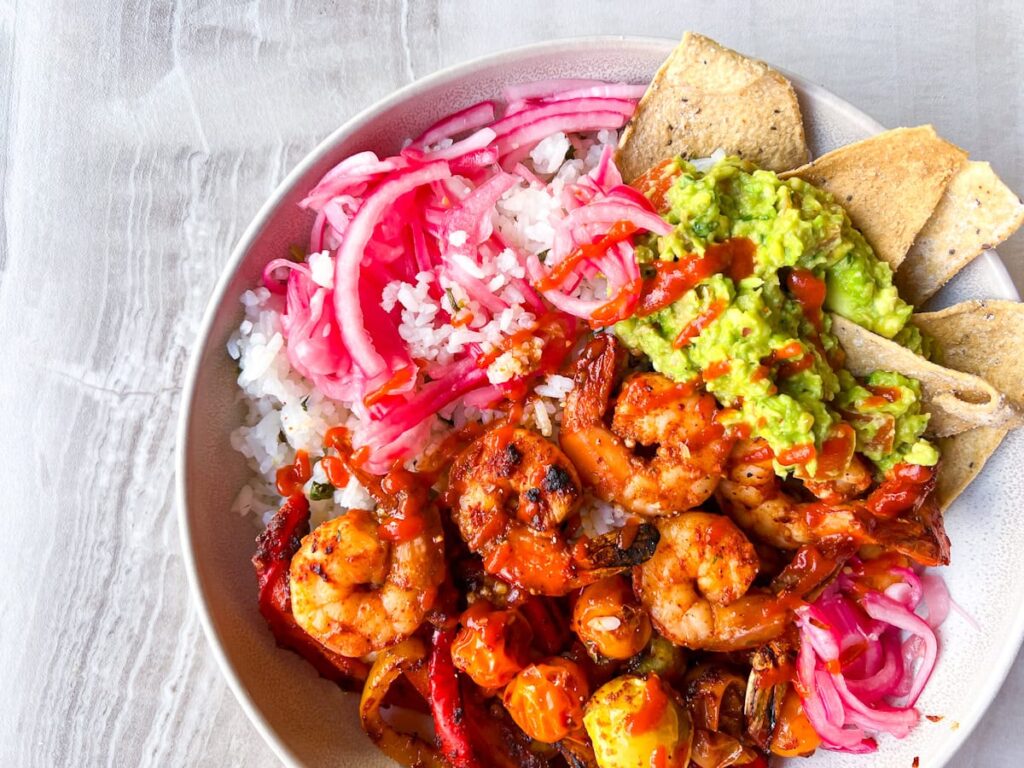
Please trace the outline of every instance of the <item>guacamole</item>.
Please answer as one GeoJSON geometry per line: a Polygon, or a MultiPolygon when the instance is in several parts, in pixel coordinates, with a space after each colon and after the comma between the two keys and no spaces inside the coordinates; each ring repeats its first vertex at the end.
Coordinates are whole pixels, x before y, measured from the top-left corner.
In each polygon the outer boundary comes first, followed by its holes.
{"type": "Polygon", "coordinates": [[[889,266],[878,260],[862,235],[852,226],[843,208],[824,192],[797,178],[785,180],[735,157],[727,157],[703,173],[680,159],[661,171],[676,176],[664,194],[665,218],[676,227],[670,235],[652,239],[636,249],[648,282],[656,283],[672,270],[707,262],[716,266],[697,276],[675,300],[642,308],[636,315],[615,325],[613,330],[629,347],[647,354],[655,369],[681,382],[701,376],[708,391],[725,407],[721,420],[747,425],[752,436],[764,438],[776,454],[776,470],[783,474],[799,466],[812,476],[822,444],[846,420],[855,428],[859,448],[883,473],[901,461],[933,465],[938,457],[934,447],[920,438],[929,418],[920,412],[918,384],[897,374],[875,374],[884,378],[860,384],[842,368],[842,351],[830,331],[829,311],[839,314],[874,332],[922,352],[922,337],[908,321],[913,308],[898,297],[889,266]],[[892,403],[873,392],[884,388],[892,403]]]}
{"type": "Polygon", "coordinates": [[[887,472],[900,461],[927,466],[936,464],[939,457],[936,447],[920,437],[927,425],[929,415],[921,413],[920,400],[921,395],[919,382],[895,372],[877,371],[870,374],[861,385],[846,371],[840,371],[841,391],[835,402],[836,406],[855,430],[857,437],[857,449],[876,464],[881,471],[887,472]]]}

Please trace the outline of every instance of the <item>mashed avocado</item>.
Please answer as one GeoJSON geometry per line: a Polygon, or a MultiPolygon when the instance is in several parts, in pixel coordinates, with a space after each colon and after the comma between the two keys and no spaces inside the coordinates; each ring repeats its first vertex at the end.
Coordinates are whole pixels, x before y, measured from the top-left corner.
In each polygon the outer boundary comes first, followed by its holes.
{"type": "Polygon", "coordinates": [[[846,371],[840,371],[841,391],[835,403],[857,434],[857,449],[875,463],[881,471],[887,472],[899,461],[928,466],[936,465],[939,456],[936,447],[920,437],[928,422],[928,415],[920,412],[920,383],[896,372],[878,371],[869,375],[862,385],[846,371]]]}
{"type": "Polygon", "coordinates": [[[662,214],[675,226],[673,233],[636,250],[649,277],[668,264],[715,257],[728,266],[708,274],[666,306],[615,324],[615,332],[627,345],[648,355],[655,369],[681,382],[702,375],[706,387],[726,409],[723,419],[749,426],[752,435],[766,440],[775,453],[780,474],[802,463],[812,475],[817,467],[813,457],[836,426],[847,419],[854,426],[862,452],[884,472],[901,461],[933,465],[937,457],[934,447],[920,438],[928,419],[920,411],[918,384],[897,374],[875,374],[899,378],[860,385],[841,368],[841,351],[831,333],[827,311],[838,313],[874,332],[922,352],[921,333],[907,323],[913,308],[898,297],[889,266],[878,260],[862,235],[853,228],[846,213],[828,194],[797,178],[785,180],[732,156],[719,161],[703,174],[688,162],[676,161],[678,175],[664,196],[669,209],[662,214]],[[742,239],[752,242],[752,261],[737,268],[736,254],[717,255],[742,239]],[[899,391],[898,400],[881,404],[871,388],[890,387],[899,391]],[[878,439],[891,426],[892,439],[878,439]]]}

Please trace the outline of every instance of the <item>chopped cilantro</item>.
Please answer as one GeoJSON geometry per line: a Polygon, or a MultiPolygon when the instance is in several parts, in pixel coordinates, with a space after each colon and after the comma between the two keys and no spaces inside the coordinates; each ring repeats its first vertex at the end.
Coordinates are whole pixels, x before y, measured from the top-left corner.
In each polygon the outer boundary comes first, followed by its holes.
{"type": "Polygon", "coordinates": [[[446,288],[446,293],[449,300],[452,314],[454,314],[460,310],[461,306],[456,299],[454,294],[451,288],[446,288]]]}
{"type": "Polygon", "coordinates": [[[334,486],[329,483],[320,483],[316,481],[312,482],[309,494],[309,499],[312,501],[319,501],[332,498],[334,491],[334,486]]]}

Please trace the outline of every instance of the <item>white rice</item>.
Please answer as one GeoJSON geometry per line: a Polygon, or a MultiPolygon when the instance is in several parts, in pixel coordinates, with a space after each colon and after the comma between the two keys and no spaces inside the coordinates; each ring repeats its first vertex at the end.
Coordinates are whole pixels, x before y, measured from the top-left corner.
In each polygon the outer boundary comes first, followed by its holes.
{"type": "MultiPolygon", "coordinates": [[[[314,484],[327,482],[319,463],[325,432],[336,425],[348,426],[358,436],[360,415],[321,394],[288,363],[281,323],[283,298],[260,286],[241,295],[245,318],[227,343],[227,351],[239,364],[239,398],[247,408],[243,425],[230,434],[231,445],[246,457],[255,477],[237,494],[231,509],[240,515],[251,515],[257,526],[265,525],[282,502],[275,488],[276,469],[293,462],[297,450],[306,450],[314,462],[313,475],[305,489],[308,496],[314,484]]],[[[394,281],[384,288],[380,305],[388,312],[400,306],[399,336],[408,344],[410,356],[444,367],[465,352],[468,345],[479,344],[485,350],[495,349],[506,337],[535,324],[536,318],[524,305],[525,298],[513,282],[527,277],[517,252],[507,248],[482,265],[467,256],[458,264],[466,273],[482,282],[509,306],[492,317],[456,283],[428,272],[418,273],[412,283],[394,281]],[[473,319],[461,328],[437,321],[442,310],[472,313],[473,319]],[[439,301],[430,293],[436,279],[443,298],[439,301]],[[449,306],[453,297],[458,307],[449,306]]],[[[519,184],[501,198],[491,224],[515,248],[535,254],[550,248],[556,223],[566,214],[560,203],[562,190],[597,166],[604,146],[618,140],[615,131],[600,131],[596,135],[568,137],[560,132],[540,142],[531,153],[530,165],[547,186],[519,184]],[[576,157],[565,160],[571,147],[576,157]]],[[[573,386],[570,377],[550,374],[534,387],[534,404],[525,410],[523,423],[556,440],[566,396],[573,386]]],[[[354,508],[371,509],[374,500],[354,478],[345,488],[337,489],[329,499],[311,502],[313,525],[354,508]]],[[[473,420],[489,423],[505,414],[456,403],[440,411],[429,428],[435,440],[473,420]]],[[[531,368],[540,347],[524,346],[501,354],[488,369],[488,379],[495,384],[506,382],[531,368]]],[[[583,528],[589,534],[604,533],[624,524],[626,517],[620,507],[589,499],[584,509],[583,528]]],[[[328,251],[308,257],[313,282],[330,289],[333,283],[333,262],[328,251]]],[[[451,245],[458,247],[467,243],[468,233],[457,231],[449,235],[451,245]]]]}

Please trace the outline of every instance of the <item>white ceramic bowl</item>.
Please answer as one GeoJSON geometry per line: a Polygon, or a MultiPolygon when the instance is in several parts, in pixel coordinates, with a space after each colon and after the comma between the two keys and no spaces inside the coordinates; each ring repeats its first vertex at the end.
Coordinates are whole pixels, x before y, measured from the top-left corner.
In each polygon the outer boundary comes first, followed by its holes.
{"type": "MultiPolygon", "coordinates": [[[[242,318],[239,295],[257,282],[264,264],[306,239],[311,218],[295,204],[329,167],[355,151],[370,149],[386,154],[441,116],[472,102],[497,95],[505,83],[555,77],[591,77],[639,83],[648,81],[674,44],[666,40],[608,37],[549,42],[501,53],[442,71],[408,86],[351,119],[306,157],[263,206],[238,243],[215,289],[204,318],[185,383],[178,441],[178,484],[182,546],[194,596],[209,641],[227,680],[257,730],[286,764],[296,766],[389,765],[361,732],[356,713],[357,696],[341,693],[294,654],[278,649],[257,610],[255,578],[250,563],[256,532],[251,521],[230,513],[231,502],[248,475],[245,462],[229,445],[228,435],[241,421],[241,408],[236,399],[236,365],[225,352],[226,339],[242,318]]],[[[979,719],[1007,673],[1024,631],[1024,573],[1016,564],[1024,545],[1024,529],[1018,518],[1024,497],[1020,468],[1024,454],[1024,435],[1014,435],[1003,445],[984,472],[947,516],[954,563],[945,574],[956,599],[980,622],[981,632],[975,632],[954,614],[942,630],[943,657],[920,705],[924,713],[945,716],[938,724],[926,721],[905,741],[884,740],[876,756],[854,757],[821,752],[803,766],[910,766],[915,755],[929,768],[943,765],[979,719]]],[[[814,155],[882,130],[876,122],[822,88],[790,75],[799,94],[814,155]]],[[[1018,298],[1009,278],[995,254],[985,254],[936,298],[941,304],[965,298],[1018,298]]]]}

